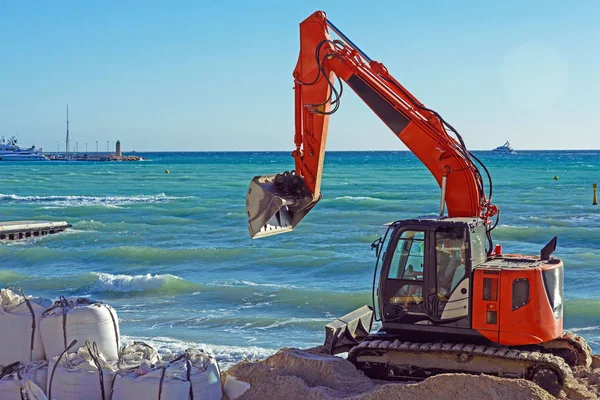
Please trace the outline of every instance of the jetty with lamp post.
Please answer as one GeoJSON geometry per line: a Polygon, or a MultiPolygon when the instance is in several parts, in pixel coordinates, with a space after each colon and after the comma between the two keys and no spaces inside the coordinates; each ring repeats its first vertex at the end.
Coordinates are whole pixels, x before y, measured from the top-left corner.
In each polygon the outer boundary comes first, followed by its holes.
{"type": "Polygon", "coordinates": [[[115,142],[114,152],[110,152],[109,147],[109,140],[107,143],[106,153],[99,152],[98,141],[96,141],[96,152],[94,153],[88,152],[88,147],[86,142],[85,145],[85,152],[80,154],[78,147],[78,142],[76,142],[76,148],[75,152],[71,151],[70,140],[68,104],[66,110],[67,114],[66,129],[65,151],[62,155],[60,152],[59,142],[57,140],[57,153],[45,153],[45,157],[51,161],[143,161],[147,160],[143,157],[135,155],[123,155],[122,153],[120,139],[115,142]]]}

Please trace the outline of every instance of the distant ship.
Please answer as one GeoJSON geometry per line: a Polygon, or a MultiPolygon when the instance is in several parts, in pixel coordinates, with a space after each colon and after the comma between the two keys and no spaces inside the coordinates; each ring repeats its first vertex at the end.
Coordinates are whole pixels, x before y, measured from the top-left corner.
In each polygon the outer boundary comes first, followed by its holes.
{"type": "Polygon", "coordinates": [[[517,153],[512,147],[509,142],[507,140],[505,144],[494,149],[492,151],[496,153],[511,154],[517,154],[517,153]]]}
{"type": "Polygon", "coordinates": [[[49,159],[35,148],[35,146],[25,149],[21,147],[17,144],[17,139],[13,136],[7,140],[3,136],[0,140],[0,161],[48,161],[49,159]]]}

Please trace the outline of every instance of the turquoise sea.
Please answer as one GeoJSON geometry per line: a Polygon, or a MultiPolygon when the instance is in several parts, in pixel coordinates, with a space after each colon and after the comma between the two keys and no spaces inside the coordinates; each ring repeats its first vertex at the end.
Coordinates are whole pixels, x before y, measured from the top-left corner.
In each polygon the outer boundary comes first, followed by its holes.
{"type": "MultiPolygon", "coordinates": [[[[293,233],[252,240],[248,236],[244,195],[253,176],[293,169],[290,152],[204,152],[200,153],[139,153],[149,161],[130,163],[59,162],[1,164],[0,220],[64,220],[74,225],[69,232],[21,242],[0,243],[0,286],[22,287],[28,294],[56,299],[60,295],[86,296],[109,303],[116,308],[125,340],[145,340],[167,352],[191,345],[211,350],[225,366],[245,358],[262,358],[282,347],[306,347],[323,344],[325,323],[369,302],[375,256],[369,245],[383,232],[382,225],[393,220],[438,212],[440,190],[424,166],[409,152],[327,152],[324,171],[323,198],[293,233]]],[[[600,151],[523,151],[516,155],[496,155],[490,152],[474,152],[486,165],[494,178],[493,202],[501,208],[501,222],[494,232],[495,242],[502,244],[505,253],[537,253],[548,240],[558,234],[557,256],[565,261],[565,327],[584,336],[598,353],[600,348],[600,206],[592,206],[592,183],[600,183],[600,151]]]]}

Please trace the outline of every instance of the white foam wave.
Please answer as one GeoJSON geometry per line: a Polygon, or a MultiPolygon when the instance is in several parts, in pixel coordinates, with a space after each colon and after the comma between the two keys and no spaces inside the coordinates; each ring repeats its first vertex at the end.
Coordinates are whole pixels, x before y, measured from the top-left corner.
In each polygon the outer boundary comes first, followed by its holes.
{"type": "Polygon", "coordinates": [[[127,205],[137,203],[158,203],[169,202],[174,200],[181,199],[181,197],[168,196],[164,193],[154,195],[115,196],[98,197],[94,196],[23,196],[12,194],[0,194],[0,201],[15,203],[36,203],[42,205],[58,207],[89,206],[95,206],[116,207],[120,205],[127,205]]]}
{"type": "Polygon", "coordinates": [[[573,216],[568,218],[569,221],[576,222],[591,222],[600,221],[600,214],[583,214],[585,215],[573,216]]]}
{"type": "Polygon", "coordinates": [[[162,357],[172,354],[184,351],[189,348],[201,349],[213,355],[218,360],[221,371],[225,371],[235,364],[243,360],[258,361],[266,358],[277,352],[277,350],[250,346],[245,347],[239,346],[214,345],[187,341],[183,341],[166,337],[149,337],[129,336],[121,335],[121,342],[126,345],[138,341],[144,342],[155,348],[162,357]]]}
{"type": "Polygon", "coordinates": [[[158,289],[165,285],[169,279],[175,279],[183,281],[183,279],[174,275],[168,274],[164,274],[154,275],[150,274],[133,276],[122,274],[116,275],[105,273],[92,272],[93,275],[97,276],[97,280],[92,285],[90,289],[94,292],[131,292],[158,289]]]}
{"type": "Polygon", "coordinates": [[[572,328],[568,329],[568,331],[575,332],[580,332],[591,331],[600,330],[600,325],[596,325],[594,326],[584,327],[576,328],[572,328]]]}
{"type": "Polygon", "coordinates": [[[364,196],[342,196],[334,198],[334,200],[368,200],[381,201],[382,199],[372,197],[364,196]]]}
{"type": "Polygon", "coordinates": [[[261,283],[257,283],[249,281],[241,280],[234,280],[232,281],[228,281],[216,283],[213,283],[213,285],[226,286],[244,286],[261,287],[284,288],[295,288],[295,286],[288,284],[283,284],[261,283]]]}
{"type": "Polygon", "coordinates": [[[263,327],[257,327],[261,330],[266,330],[280,327],[296,323],[315,322],[319,322],[325,324],[331,322],[331,319],[327,318],[301,318],[291,317],[293,318],[279,320],[267,326],[263,327]]]}

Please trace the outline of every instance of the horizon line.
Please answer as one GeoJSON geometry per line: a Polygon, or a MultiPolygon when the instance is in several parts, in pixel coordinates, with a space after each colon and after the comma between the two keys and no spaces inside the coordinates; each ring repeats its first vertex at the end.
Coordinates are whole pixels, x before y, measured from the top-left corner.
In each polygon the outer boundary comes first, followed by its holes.
{"type": "MultiPolygon", "coordinates": [[[[215,153],[219,152],[226,153],[240,152],[238,153],[273,152],[292,152],[292,150],[127,150],[122,153],[150,153],[148,152],[157,153],[170,153],[174,152],[181,153],[196,153],[207,152],[215,153]]],[[[356,150],[326,150],[326,152],[399,152],[414,153],[410,150],[393,150],[385,149],[387,150],[370,149],[366,150],[364,149],[356,150]]],[[[600,148],[596,149],[578,148],[571,148],[567,149],[523,149],[515,150],[517,153],[521,151],[537,151],[541,152],[546,151],[600,151],[600,148]]],[[[474,149],[469,151],[493,152],[493,149],[474,149]]],[[[101,151],[97,153],[107,154],[111,154],[115,152],[112,152],[101,151]]],[[[93,154],[97,152],[87,152],[87,154],[93,154]]],[[[48,152],[53,154],[57,152],[48,152]]],[[[86,152],[78,152],[82,153],[86,154],[86,152]]],[[[501,155],[505,153],[497,153],[501,155]]]]}

